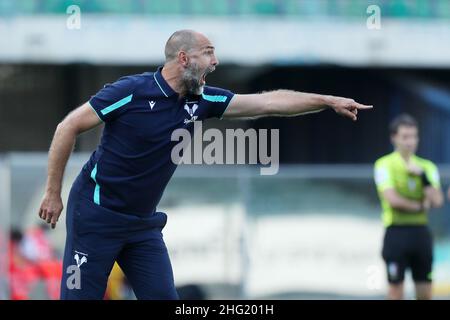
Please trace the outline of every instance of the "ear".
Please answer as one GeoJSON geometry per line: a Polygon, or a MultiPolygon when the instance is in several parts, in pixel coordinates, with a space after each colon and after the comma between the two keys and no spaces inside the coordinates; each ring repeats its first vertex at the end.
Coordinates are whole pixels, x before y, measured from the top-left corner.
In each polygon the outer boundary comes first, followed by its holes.
{"type": "Polygon", "coordinates": [[[178,61],[183,67],[187,67],[189,63],[189,58],[186,53],[187,52],[181,51],[178,54],[178,61]]]}

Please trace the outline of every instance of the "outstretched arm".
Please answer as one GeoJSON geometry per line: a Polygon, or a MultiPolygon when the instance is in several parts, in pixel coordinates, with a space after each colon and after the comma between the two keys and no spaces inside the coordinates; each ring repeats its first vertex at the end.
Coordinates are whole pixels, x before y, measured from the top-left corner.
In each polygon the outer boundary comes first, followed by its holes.
{"type": "Polygon", "coordinates": [[[337,113],[356,121],[358,110],[373,108],[372,106],[364,105],[356,102],[352,99],[334,96],[305,93],[288,90],[275,90],[277,91],[266,92],[258,94],[235,94],[231,101],[223,116],[225,118],[249,118],[265,116],[295,116],[303,114],[321,111],[328,108],[332,108],[337,113]]]}
{"type": "Polygon", "coordinates": [[[87,102],[67,115],[65,119],[57,126],[51,145],[48,158],[48,173],[45,193],[39,211],[39,216],[54,228],[63,208],[61,197],[61,190],[64,171],[69,157],[74,147],[77,135],[94,127],[100,124],[101,120],[97,116],[87,102]]]}

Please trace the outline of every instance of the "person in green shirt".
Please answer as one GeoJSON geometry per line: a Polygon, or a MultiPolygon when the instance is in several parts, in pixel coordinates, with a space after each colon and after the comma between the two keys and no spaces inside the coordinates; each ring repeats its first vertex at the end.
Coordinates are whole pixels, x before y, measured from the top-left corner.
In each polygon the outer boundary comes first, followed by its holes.
{"type": "Polygon", "coordinates": [[[403,285],[405,270],[410,269],[415,283],[416,299],[432,299],[432,277],[433,243],[432,237],[428,224],[428,212],[430,208],[442,207],[444,195],[441,190],[439,175],[436,165],[430,161],[419,157],[415,155],[419,142],[417,121],[408,114],[402,114],[394,119],[390,125],[391,141],[395,150],[391,153],[380,158],[375,162],[374,171],[375,181],[382,208],[382,219],[386,230],[383,244],[382,255],[386,265],[389,285],[388,294],[388,299],[403,299],[403,285]]]}

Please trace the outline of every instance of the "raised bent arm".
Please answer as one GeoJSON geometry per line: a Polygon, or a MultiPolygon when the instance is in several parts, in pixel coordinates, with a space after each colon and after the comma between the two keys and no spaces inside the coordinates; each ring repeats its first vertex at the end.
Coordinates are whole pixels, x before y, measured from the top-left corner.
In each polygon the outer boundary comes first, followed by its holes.
{"type": "Polygon", "coordinates": [[[432,186],[427,186],[425,189],[425,195],[426,199],[430,202],[431,207],[435,208],[439,208],[443,206],[444,202],[444,196],[442,191],[432,186]]]}
{"type": "Polygon", "coordinates": [[[223,116],[225,118],[248,118],[266,116],[295,116],[308,113],[318,112],[330,107],[337,113],[356,121],[358,110],[372,108],[372,106],[364,105],[356,102],[352,99],[327,95],[323,95],[286,90],[278,90],[274,91],[255,94],[235,94],[231,101],[223,116]]]}
{"type": "Polygon", "coordinates": [[[77,135],[93,128],[101,123],[101,121],[90,106],[89,103],[85,103],[67,115],[63,121],[58,124],[50,147],[48,159],[48,170],[46,187],[39,211],[39,216],[54,228],[63,208],[61,197],[62,180],[68,159],[74,147],[77,135]]]}
{"type": "Polygon", "coordinates": [[[414,200],[408,199],[398,194],[396,190],[392,188],[384,190],[383,194],[385,198],[388,202],[392,208],[409,213],[414,212],[420,212],[425,209],[427,209],[422,202],[414,200]]]}
{"type": "Polygon", "coordinates": [[[444,196],[439,183],[439,178],[435,178],[438,174],[437,168],[432,168],[430,172],[427,173],[424,168],[418,165],[412,161],[407,162],[407,169],[411,175],[412,174],[421,177],[424,187],[425,200],[429,203],[432,208],[438,208],[442,206],[444,201],[444,196]],[[435,182],[430,181],[430,177],[434,176],[433,181],[435,182]]]}

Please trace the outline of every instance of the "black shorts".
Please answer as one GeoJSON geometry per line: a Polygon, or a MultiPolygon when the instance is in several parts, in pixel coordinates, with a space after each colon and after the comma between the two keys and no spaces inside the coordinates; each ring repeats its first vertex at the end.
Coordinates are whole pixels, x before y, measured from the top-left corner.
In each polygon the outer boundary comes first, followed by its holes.
{"type": "Polygon", "coordinates": [[[410,268],[412,273],[412,277],[415,282],[432,282],[433,242],[431,232],[427,226],[391,226],[386,229],[383,246],[382,256],[386,264],[388,279],[389,283],[399,283],[403,282],[406,269],[410,268]]]}

